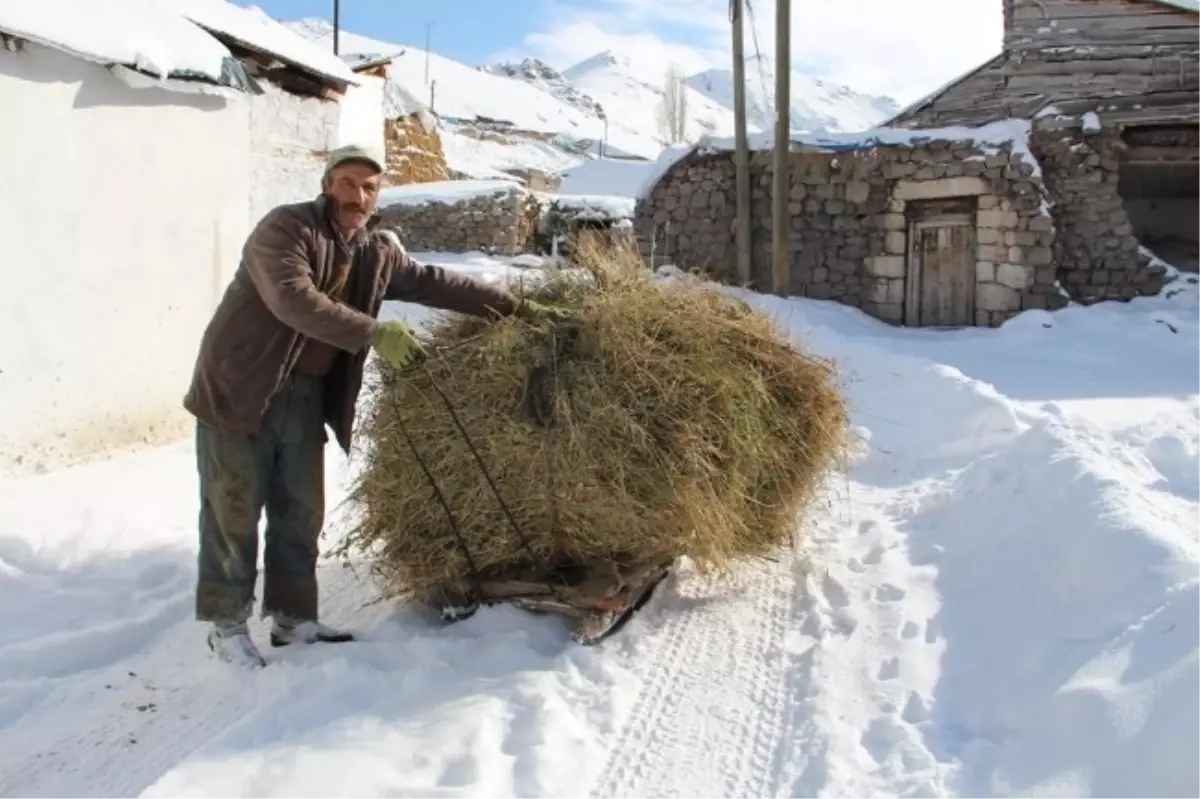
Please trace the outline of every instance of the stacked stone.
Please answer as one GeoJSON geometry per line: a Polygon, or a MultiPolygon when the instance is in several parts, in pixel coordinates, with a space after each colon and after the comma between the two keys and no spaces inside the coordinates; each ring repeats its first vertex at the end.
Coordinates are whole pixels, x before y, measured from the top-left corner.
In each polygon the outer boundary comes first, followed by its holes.
{"type": "Polygon", "coordinates": [[[397,229],[406,248],[415,251],[471,252],[478,251],[515,255],[523,251],[531,232],[527,218],[528,193],[516,187],[451,203],[431,202],[424,204],[397,203],[380,209],[381,226],[397,229]]]}
{"type": "Polygon", "coordinates": [[[1077,123],[1048,120],[1035,129],[1031,143],[1045,172],[1045,184],[1054,202],[1053,213],[1057,234],[1054,246],[1054,258],[1064,287],[1072,299],[1084,304],[1107,300],[1126,300],[1141,295],[1153,295],[1163,287],[1164,273],[1148,264],[1139,254],[1139,246],[1118,189],[1121,150],[1123,146],[1119,132],[1109,127],[1095,133],[1085,134],[1077,123]]]}

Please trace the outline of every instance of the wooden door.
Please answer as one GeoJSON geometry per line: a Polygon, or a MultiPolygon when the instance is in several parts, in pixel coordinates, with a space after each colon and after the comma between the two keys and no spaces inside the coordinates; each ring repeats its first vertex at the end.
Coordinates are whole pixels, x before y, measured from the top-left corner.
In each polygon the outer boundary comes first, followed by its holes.
{"type": "Polygon", "coordinates": [[[975,319],[975,280],[976,252],[973,214],[951,212],[913,221],[909,228],[909,257],[905,320],[908,326],[957,327],[974,325],[975,319]]]}

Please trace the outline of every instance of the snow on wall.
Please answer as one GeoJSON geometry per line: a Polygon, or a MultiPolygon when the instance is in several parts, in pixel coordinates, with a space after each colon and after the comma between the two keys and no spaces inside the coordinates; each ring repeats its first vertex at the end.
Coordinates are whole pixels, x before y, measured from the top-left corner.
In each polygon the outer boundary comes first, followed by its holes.
{"type": "Polygon", "coordinates": [[[361,85],[349,87],[340,104],[340,115],[338,131],[338,145],[357,144],[367,147],[377,152],[385,152],[384,98],[386,83],[385,78],[368,75],[360,75],[356,77],[361,85]]]}
{"type": "Polygon", "coordinates": [[[263,80],[265,94],[252,98],[250,104],[251,190],[250,205],[251,220],[256,221],[277,205],[311,199],[319,194],[326,152],[337,147],[340,134],[340,107],[338,103],[290,94],[263,80]]]}
{"type": "MultiPolygon", "coordinates": [[[[953,126],[919,129],[881,127],[853,133],[830,133],[819,136],[793,135],[790,143],[792,147],[803,146],[835,152],[869,148],[880,145],[913,146],[924,140],[968,142],[978,146],[984,154],[995,154],[998,145],[1010,145],[1013,152],[1021,155],[1025,162],[1038,166],[1029,148],[1031,125],[1026,119],[1005,119],[979,126],[953,126]]],[[[678,162],[695,151],[732,151],[735,147],[735,139],[731,137],[718,138],[706,138],[692,145],[678,145],[664,149],[656,161],[648,168],[637,195],[638,200],[646,198],[667,172],[678,162]]],[[[771,149],[774,145],[773,131],[748,135],[748,147],[751,152],[771,149]]]]}
{"type": "Polygon", "coordinates": [[[248,174],[247,105],[237,100],[129,87],[101,67],[34,43],[17,53],[0,50],[0,109],[26,124],[0,125],[0,151],[20,155],[6,159],[6,179],[20,190],[0,193],[0,241],[5,241],[5,290],[0,296],[0,395],[5,399],[0,417],[0,474],[27,474],[125,446],[173,440],[189,431],[191,419],[181,407],[203,327],[235,268],[247,225],[248,174]]]}

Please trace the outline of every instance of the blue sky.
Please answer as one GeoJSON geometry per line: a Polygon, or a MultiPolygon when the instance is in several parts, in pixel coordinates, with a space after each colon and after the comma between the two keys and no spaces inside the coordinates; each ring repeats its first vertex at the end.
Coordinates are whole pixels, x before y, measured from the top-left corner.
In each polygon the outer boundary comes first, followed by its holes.
{"type": "MultiPolygon", "coordinates": [[[[424,47],[426,24],[432,23],[431,50],[473,65],[483,62],[495,53],[512,48],[519,49],[525,36],[537,28],[539,10],[545,11],[540,0],[523,0],[503,3],[499,0],[450,0],[416,3],[409,0],[340,0],[341,25],[347,30],[383,40],[424,47]],[[503,5],[504,13],[496,13],[499,5],[503,5]]],[[[256,4],[276,18],[286,20],[315,16],[333,21],[333,0],[236,0],[242,5],[256,4]]]]}
{"type": "MultiPolygon", "coordinates": [[[[686,72],[730,65],[729,0],[447,0],[418,3],[407,0],[341,0],[342,27],[347,31],[417,48],[424,46],[426,24],[432,23],[431,50],[472,65],[502,59],[536,56],[561,69],[606,49],[672,62],[686,72]]],[[[1002,0],[805,0],[792,3],[792,69],[841,83],[863,93],[886,94],[903,103],[912,102],[1000,51],[1002,0]]],[[[234,0],[243,5],[258,4],[275,18],[287,21],[316,15],[332,21],[333,0],[234,0]]],[[[766,56],[773,56],[774,0],[749,0],[759,47],[766,56]]],[[[747,31],[747,52],[752,54],[756,45],[747,31]]]]}

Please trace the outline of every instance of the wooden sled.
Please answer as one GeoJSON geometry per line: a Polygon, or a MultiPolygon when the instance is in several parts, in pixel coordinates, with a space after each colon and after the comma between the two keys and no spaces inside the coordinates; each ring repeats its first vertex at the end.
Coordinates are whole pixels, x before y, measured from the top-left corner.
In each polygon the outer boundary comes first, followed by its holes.
{"type": "Polygon", "coordinates": [[[534,613],[552,613],[565,617],[572,626],[571,637],[578,643],[588,646],[597,644],[619,631],[650,598],[654,590],[670,573],[675,561],[624,569],[608,565],[600,567],[565,567],[546,575],[505,577],[498,576],[483,578],[478,585],[479,601],[471,601],[472,592],[466,584],[444,586],[429,593],[424,600],[438,609],[444,622],[453,623],[471,617],[480,605],[508,603],[534,613]]]}

